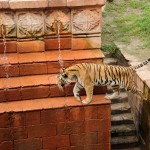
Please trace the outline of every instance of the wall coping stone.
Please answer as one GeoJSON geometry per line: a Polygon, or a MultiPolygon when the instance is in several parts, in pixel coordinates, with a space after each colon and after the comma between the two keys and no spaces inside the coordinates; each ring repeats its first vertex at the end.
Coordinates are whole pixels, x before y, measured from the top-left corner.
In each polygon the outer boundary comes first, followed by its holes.
{"type": "MultiPolygon", "coordinates": [[[[0,103],[0,113],[11,112],[18,112],[31,111],[45,109],[66,108],[69,107],[85,106],[80,102],[78,101],[73,97],[57,97],[53,98],[45,98],[41,99],[27,100],[19,101],[7,102],[0,103]]],[[[87,105],[86,106],[95,105],[110,105],[111,102],[110,101],[105,99],[105,94],[101,94],[99,95],[94,95],[91,103],[87,105]]],[[[82,99],[86,97],[84,96],[82,96],[82,99]]]]}
{"type": "Polygon", "coordinates": [[[53,7],[53,8],[56,7],[66,7],[70,8],[73,7],[77,7],[94,6],[101,6],[105,5],[106,1],[107,0],[90,0],[92,1],[85,0],[87,1],[83,0],[0,0],[0,9],[14,9],[12,10],[21,9],[33,9],[37,8],[38,9],[42,8],[42,9],[50,7],[50,8],[53,7]]]}

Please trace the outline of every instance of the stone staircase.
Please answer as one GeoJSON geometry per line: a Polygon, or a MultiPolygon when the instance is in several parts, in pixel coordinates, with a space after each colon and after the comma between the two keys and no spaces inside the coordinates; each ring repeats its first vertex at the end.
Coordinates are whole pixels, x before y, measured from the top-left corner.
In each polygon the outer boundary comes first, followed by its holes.
{"type": "MultiPolygon", "coordinates": [[[[140,150],[140,148],[138,146],[138,139],[136,135],[136,131],[132,116],[130,108],[128,101],[128,96],[126,92],[122,89],[119,97],[111,100],[112,104],[111,105],[111,125],[111,144],[112,150],[118,150],[116,149],[127,150],[140,150]]],[[[109,55],[106,54],[106,58],[104,59],[104,63],[111,65],[116,65],[117,63],[117,59],[113,58],[109,55]]],[[[108,93],[106,94],[112,94],[112,89],[110,88],[108,88],[108,93]]]]}

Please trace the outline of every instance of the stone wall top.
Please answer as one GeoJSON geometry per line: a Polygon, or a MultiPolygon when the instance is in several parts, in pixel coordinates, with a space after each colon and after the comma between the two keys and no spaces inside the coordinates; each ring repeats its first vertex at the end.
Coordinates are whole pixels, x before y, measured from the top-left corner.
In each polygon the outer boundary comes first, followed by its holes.
{"type": "Polygon", "coordinates": [[[0,9],[28,9],[41,8],[45,9],[43,8],[54,7],[75,7],[92,6],[103,6],[105,4],[106,0],[89,0],[91,1],[87,0],[0,0],[0,9]]]}

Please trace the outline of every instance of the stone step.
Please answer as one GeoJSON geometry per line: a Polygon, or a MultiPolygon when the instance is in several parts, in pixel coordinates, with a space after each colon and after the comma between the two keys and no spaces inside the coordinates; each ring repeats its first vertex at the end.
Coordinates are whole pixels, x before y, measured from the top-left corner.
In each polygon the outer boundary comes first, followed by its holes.
{"type": "Polygon", "coordinates": [[[111,104],[111,113],[112,115],[117,114],[129,113],[130,111],[130,107],[128,102],[124,102],[126,103],[119,103],[111,104]]]}
{"type": "Polygon", "coordinates": [[[133,148],[138,146],[138,140],[136,136],[123,136],[121,137],[113,137],[111,140],[111,145],[112,149],[121,149],[124,148],[122,149],[129,148],[133,148]]]}
{"type": "MultiPolygon", "coordinates": [[[[22,100],[24,101],[19,101],[9,102],[5,103],[5,102],[0,103],[0,114],[5,112],[17,112],[30,111],[41,110],[53,108],[63,108],[77,106],[84,106],[81,102],[76,100],[73,96],[69,96],[71,97],[59,97],[51,98],[33,99],[28,101],[22,100]]],[[[106,104],[110,104],[110,101],[105,99],[105,94],[101,94],[99,95],[94,95],[93,98],[92,102],[89,104],[88,105],[106,104]]],[[[83,99],[86,97],[84,96],[81,98],[83,99]]]]}
{"type": "Polygon", "coordinates": [[[111,128],[111,136],[114,137],[126,136],[135,135],[136,134],[136,130],[134,124],[127,124],[123,125],[113,125],[111,128]]]}
{"type": "Polygon", "coordinates": [[[122,114],[116,114],[111,116],[111,122],[112,126],[115,125],[128,124],[132,124],[133,122],[133,118],[131,113],[124,113],[122,114]]]}
{"type": "MultiPolygon", "coordinates": [[[[57,85],[57,74],[49,74],[45,75],[38,75],[26,76],[18,77],[4,78],[0,78],[0,102],[6,101],[25,100],[41,98],[52,97],[71,96],[73,95],[73,89],[74,85],[73,83],[65,87],[64,86],[64,90],[60,90],[57,85]]],[[[103,87],[98,86],[100,87],[94,87],[94,94],[102,94],[106,93],[106,87],[101,86],[103,87]]],[[[82,90],[81,95],[85,95],[85,92],[83,91],[82,90]]]]}
{"type": "MultiPolygon", "coordinates": [[[[58,62],[59,51],[54,50],[54,51],[41,52],[29,53],[9,53],[5,55],[7,57],[4,57],[4,54],[0,54],[0,77],[7,77],[5,76],[12,77],[16,76],[35,75],[40,74],[57,73],[59,72],[61,67],[60,66],[58,62]]],[[[73,64],[84,62],[91,62],[98,63],[102,63],[104,55],[103,54],[99,49],[94,49],[96,50],[65,50],[61,51],[62,58],[64,61],[64,67],[67,67],[73,64]]]]}
{"type": "MultiPolygon", "coordinates": [[[[121,103],[128,102],[128,96],[126,92],[120,92],[120,94],[115,98],[111,99],[111,101],[113,104],[116,103],[121,103]]],[[[112,94],[108,94],[106,95],[110,95],[112,94]]]]}

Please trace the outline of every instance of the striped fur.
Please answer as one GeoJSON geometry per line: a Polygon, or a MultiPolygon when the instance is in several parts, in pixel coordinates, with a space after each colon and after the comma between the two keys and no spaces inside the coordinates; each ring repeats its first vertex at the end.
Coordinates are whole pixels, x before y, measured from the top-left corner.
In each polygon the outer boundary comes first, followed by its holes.
{"type": "Polygon", "coordinates": [[[57,83],[59,87],[63,87],[64,85],[69,84],[73,81],[77,82],[76,83],[73,90],[74,96],[75,96],[77,100],[81,101],[79,93],[82,88],[85,88],[86,94],[87,95],[86,99],[82,100],[83,105],[84,104],[87,104],[91,102],[93,95],[93,89],[94,85],[99,86],[107,85],[111,85],[114,89],[115,93],[120,90],[118,89],[121,87],[125,88],[127,91],[131,91],[133,93],[140,95],[142,99],[146,99],[145,98],[140,90],[137,89],[134,81],[133,80],[133,76],[136,70],[137,69],[147,64],[150,59],[148,59],[148,60],[139,65],[134,67],[130,67],[116,66],[99,64],[85,63],[77,64],[62,70],[58,76],[57,79],[58,79],[58,83],[57,83]]]}

